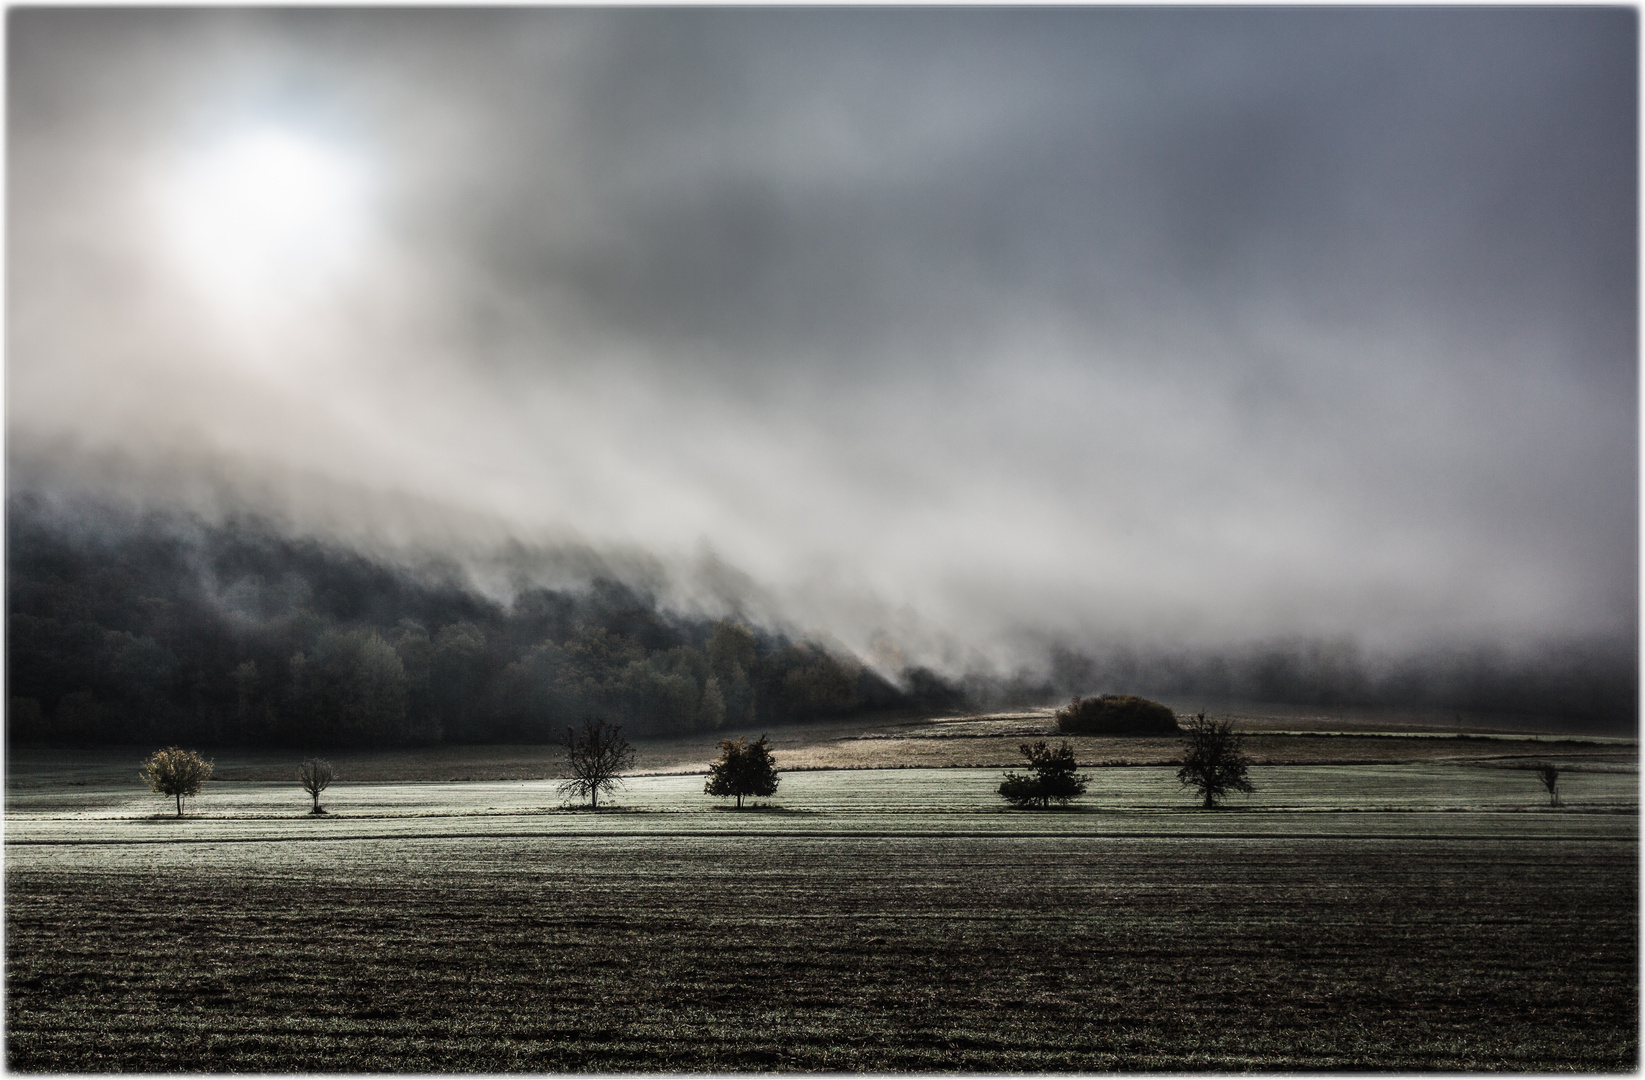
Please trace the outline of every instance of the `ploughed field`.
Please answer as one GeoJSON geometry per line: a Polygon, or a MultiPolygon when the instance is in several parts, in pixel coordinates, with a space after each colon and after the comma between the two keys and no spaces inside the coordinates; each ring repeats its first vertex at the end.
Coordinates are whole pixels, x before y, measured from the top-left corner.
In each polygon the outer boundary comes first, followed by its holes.
{"type": "Polygon", "coordinates": [[[736,813],[701,795],[702,776],[638,776],[600,813],[564,810],[551,782],[336,784],[324,799],[334,816],[311,819],[296,783],[212,782],[180,822],[137,784],[10,783],[6,835],[6,1063],[21,1071],[594,1071],[697,1070],[1046,1071],[1250,1069],[1635,1069],[1638,1065],[1638,774],[1613,760],[1561,777],[1566,806],[1554,810],[1530,773],[1485,764],[1257,767],[1257,793],[1217,812],[1198,811],[1166,767],[1096,768],[1084,808],[1041,813],[1005,810],[992,794],[1000,770],[949,768],[787,773],[770,808],[736,813]]]}

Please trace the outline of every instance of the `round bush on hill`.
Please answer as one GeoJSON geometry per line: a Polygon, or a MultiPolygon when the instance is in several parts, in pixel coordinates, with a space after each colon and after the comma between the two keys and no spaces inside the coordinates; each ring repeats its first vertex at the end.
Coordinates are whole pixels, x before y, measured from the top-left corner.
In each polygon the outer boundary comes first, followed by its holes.
{"type": "Polygon", "coordinates": [[[1092,698],[1074,697],[1070,704],[1056,713],[1058,729],[1063,734],[1125,735],[1178,734],[1180,730],[1173,711],[1165,705],[1132,695],[1105,695],[1092,698]]]}

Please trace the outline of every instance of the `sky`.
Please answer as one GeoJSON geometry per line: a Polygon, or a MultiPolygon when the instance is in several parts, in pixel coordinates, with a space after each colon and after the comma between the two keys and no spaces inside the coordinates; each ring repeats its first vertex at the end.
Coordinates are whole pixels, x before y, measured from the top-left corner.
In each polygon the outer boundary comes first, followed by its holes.
{"type": "Polygon", "coordinates": [[[1637,15],[1630,8],[238,10],[12,9],[8,14],[7,486],[207,515],[257,514],[283,529],[406,561],[450,558],[490,590],[615,572],[689,611],[725,611],[950,668],[1028,663],[1050,643],[1220,647],[1278,638],[1344,640],[1390,655],[1451,646],[1632,639],[1637,618],[1637,15]]]}

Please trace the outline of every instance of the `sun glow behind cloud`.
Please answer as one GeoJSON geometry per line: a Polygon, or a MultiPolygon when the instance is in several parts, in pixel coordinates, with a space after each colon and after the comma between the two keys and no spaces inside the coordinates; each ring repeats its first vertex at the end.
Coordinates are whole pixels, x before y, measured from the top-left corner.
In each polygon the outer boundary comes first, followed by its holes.
{"type": "Polygon", "coordinates": [[[267,125],[240,132],[174,159],[155,180],[156,201],[174,261],[195,287],[237,314],[249,314],[319,299],[346,280],[361,264],[369,230],[372,188],[369,170],[359,155],[293,131],[267,125]]]}

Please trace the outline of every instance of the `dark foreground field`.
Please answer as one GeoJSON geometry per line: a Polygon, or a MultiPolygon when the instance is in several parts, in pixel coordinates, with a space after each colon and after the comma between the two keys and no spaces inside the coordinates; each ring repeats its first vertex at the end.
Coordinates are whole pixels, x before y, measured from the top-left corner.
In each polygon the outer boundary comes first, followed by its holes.
{"type": "Polygon", "coordinates": [[[704,812],[554,816],[493,826],[471,819],[390,840],[292,833],[288,839],[189,843],[186,821],[172,840],[12,847],[6,876],[7,1062],[12,1070],[503,1072],[686,1070],[1058,1071],[1247,1069],[1629,1069],[1638,1068],[1638,843],[1634,817],[1611,814],[1170,815],[744,815],[704,812]]]}

